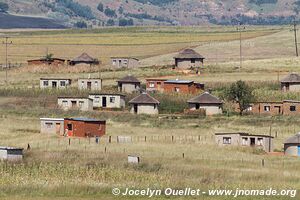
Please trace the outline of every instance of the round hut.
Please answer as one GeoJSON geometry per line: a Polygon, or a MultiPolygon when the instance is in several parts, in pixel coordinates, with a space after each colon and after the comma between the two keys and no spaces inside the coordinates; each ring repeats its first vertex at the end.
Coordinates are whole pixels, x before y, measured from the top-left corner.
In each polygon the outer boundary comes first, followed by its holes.
{"type": "Polygon", "coordinates": [[[287,139],[284,143],[284,149],[285,155],[298,156],[300,156],[300,132],[295,135],[287,139]]]}

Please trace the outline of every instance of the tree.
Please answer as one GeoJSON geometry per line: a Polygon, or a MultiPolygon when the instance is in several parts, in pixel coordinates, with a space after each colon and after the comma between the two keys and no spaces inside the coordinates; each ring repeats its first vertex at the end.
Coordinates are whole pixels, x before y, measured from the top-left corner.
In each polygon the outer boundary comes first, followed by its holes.
{"type": "Polygon", "coordinates": [[[8,4],[3,2],[0,2],[0,13],[3,12],[7,12],[9,8],[8,4]]]}
{"type": "Polygon", "coordinates": [[[97,9],[101,12],[103,12],[104,11],[104,7],[102,3],[99,3],[97,7],[97,9]]]}
{"type": "Polygon", "coordinates": [[[252,93],[253,90],[244,82],[240,80],[235,83],[232,83],[228,90],[226,92],[226,96],[229,101],[232,101],[238,104],[239,105],[240,115],[242,115],[245,110],[250,106],[248,105],[254,101],[254,96],[252,93]]]}
{"type": "Polygon", "coordinates": [[[45,58],[47,61],[51,61],[53,57],[53,54],[51,53],[47,53],[49,54],[46,54],[45,58]]]}
{"type": "Polygon", "coordinates": [[[114,26],[115,24],[114,20],[113,19],[109,19],[106,24],[108,26],[114,26]]]}
{"type": "Polygon", "coordinates": [[[75,23],[74,26],[74,27],[81,28],[87,28],[87,26],[86,22],[82,21],[79,21],[75,23]]]}
{"type": "Polygon", "coordinates": [[[127,20],[127,19],[120,18],[122,19],[119,19],[119,26],[133,26],[134,24],[133,20],[131,19],[127,20]]]}
{"type": "Polygon", "coordinates": [[[111,17],[116,17],[117,16],[115,10],[111,9],[107,7],[104,12],[106,16],[111,17]]]}

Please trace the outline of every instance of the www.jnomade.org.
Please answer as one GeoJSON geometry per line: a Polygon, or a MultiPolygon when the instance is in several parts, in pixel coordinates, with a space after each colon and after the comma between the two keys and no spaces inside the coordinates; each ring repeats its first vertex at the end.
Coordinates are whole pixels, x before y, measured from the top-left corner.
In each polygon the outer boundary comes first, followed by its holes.
{"type": "Polygon", "coordinates": [[[151,188],[143,189],[138,189],[126,188],[122,191],[118,188],[113,188],[112,191],[113,195],[132,196],[144,196],[149,197],[160,196],[164,195],[165,196],[198,196],[202,195],[215,196],[231,196],[235,197],[242,196],[283,196],[296,197],[297,190],[276,190],[271,188],[264,190],[257,189],[259,190],[252,189],[250,190],[244,189],[238,189],[238,188],[234,190],[218,189],[203,191],[199,189],[186,188],[182,189],[177,189],[167,188],[163,190],[159,189],[149,189],[151,188]]]}

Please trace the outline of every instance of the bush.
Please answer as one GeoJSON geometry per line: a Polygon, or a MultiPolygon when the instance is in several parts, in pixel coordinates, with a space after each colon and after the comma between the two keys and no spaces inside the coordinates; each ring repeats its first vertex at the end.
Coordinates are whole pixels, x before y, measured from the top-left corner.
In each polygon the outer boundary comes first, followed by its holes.
{"type": "Polygon", "coordinates": [[[8,4],[3,2],[0,2],[0,12],[3,12],[1,13],[6,12],[7,12],[9,8],[8,4]]]}
{"type": "Polygon", "coordinates": [[[75,15],[88,19],[93,19],[95,18],[90,7],[86,6],[82,6],[82,5],[78,3],[73,1],[74,0],[57,0],[58,5],[66,8],[72,11],[75,15]]]}
{"type": "Polygon", "coordinates": [[[115,10],[111,9],[107,7],[104,12],[106,16],[111,17],[116,17],[117,16],[115,10]]]}
{"type": "Polygon", "coordinates": [[[114,26],[115,24],[114,20],[113,19],[109,19],[106,24],[108,26],[114,26]]]}
{"type": "Polygon", "coordinates": [[[97,11],[98,9],[101,13],[102,12],[104,11],[104,7],[102,3],[99,3],[97,7],[97,11]]]}
{"type": "Polygon", "coordinates": [[[79,21],[75,23],[74,26],[74,27],[79,28],[87,28],[87,26],[86,22],[82,21],[79,21]]]}
{"type": "Polygon", "coordinates": [[[131,19],[128,20],[126,19],[121,18],[119,21],[119,26],[133,26],[134,24],[133,20],[131,19]]]}

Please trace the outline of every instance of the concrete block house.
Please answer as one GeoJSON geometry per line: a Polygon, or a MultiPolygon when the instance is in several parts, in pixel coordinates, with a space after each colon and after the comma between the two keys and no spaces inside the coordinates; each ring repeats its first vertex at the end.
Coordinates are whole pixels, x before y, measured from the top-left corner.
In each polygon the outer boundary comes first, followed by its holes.
{"type": "Polygon", "coordinates": [[[204,90],[204,84],[200,83],[195,83],[194,81],[186,80],[181,80],[177,79],[175,80],[168,80],[164,82],[164,92],[169,93],[174,93],[191,94],[196,94],[204,90]]]}
{"type": "Polygon", "coordinates": [[[85,90],[96,91],[100,91],[102,88],[102,79],[96,78],[92,78],[87,79],[78,79],[78,86],[79,90],[85,90]]]}
{"type": "Polygon", "coordinates": [[[242,146],[249,147],[253,147],[261,149],[265,151],[266,152],[273,152],[273,138],[272,136],[264,135],[254,135],[246,133],[238,132],[236,133],[215,133],[215,140],[217,145],[222,146],[239,146],[244,147],[242,146]]]}
{"type": "Polygon", "coordinates": [[[100,137],[106,134],[106,121],[102,120],[83,118],[65,118],[64,120],[64,124],[65,134],[70,137],[100,137]]]}
{"type": "Polygon", "coordinates": [[[64,89],[70,86],[71,84],[71,79],[61,78],[40,78],[40,88],[43,89],[52,89],[50,88],[57,89],[64,89]]]}
{"type": "Polygon", "coordinates": [[[21,161],[23,158],[23,148],[9,147],[0,146],[0,160],[3,161],[13,161],[13,162],[17,161],[21,161]]]}
{"type": "Polygon", "coordinates": [[[198,112],[202,110],[204,111],[206,115],[211,115],[222,114],[222,110],[223,102],[218,98],[212,95],[207,92],[204,93],[189,100],[188,101],[189,108],[187,112],[189,114],[193,114],[198,112]]]}
{"type": "Polygon", "coordinates": [[[285,92],[290,91],[300,91],[300,75],[296,73],[291,73],[281,80],[281,90],[285,92]]]}
{"type": "Polygon", "coordinates": [[[297,134],[287,139],[284,143],[284,149],[285,155],[296,156],[300,156],[300,133],[297,133],[297,134]]]}
{"type": "Polygon", "coordinates": [[[125,106],[125,95],[121,94],[117,94],[101,93],[94,93],[96,94],[91,94],[90,93],[89,98],[93,100],[93,107],[96,108],[124,108],[125,106]]]}
{"type": "Polygon", "coordinates": [[[130,106],[131,104],[131,108],[130,112],[134,114],[148,114],[152,115],[159,114],[158,105],[159,107],[160,102],[146,93],[143,93],[129,101],[130,106]]]}
{"type": "Polygon", "coordinates": [[[112,67],[117,68],[137,68],[139,65],[139,59],[131,57],[111,57],[111,61],[112,67]]]}
{"type": "Polygon", "coordinates": [[[39,131],[43,134],[52,134],[63,135],[64,133],[64,119],[62,118],[40,118],[41,126],[41,131],[39,131]]]}
{"type": "Polygon", "coordinates": [[[164,92],[164,82],[168,80],[167,79],[153,78],[148,78],[150,79],[146,79],[146,91],[149,92],[164,92]]]}
{"type": "Polygon", "coordinates": [[[192,49],[185,49],[182,51],[174,57],[175,63],[175,67],[179,69],[183,69],[198,68],[202,66],[205,58],[198,53],[192,49]]]}
{"type": "Polygon", "coordinates": [[[83,97],[58,97],[58,105],[61,109],[66,110],[74,109],[78,109],[82,111],[92,111],[93,109],[93,100],[89,98],[83,97]]]}
{"type": "Polygon", "coordinates": [[[136,78],[134,76],[128,75],[117,81],[118,86],[118,90],[119,92],[130,93],[139,92],[141,88],[141,82],[136,78]]]}

